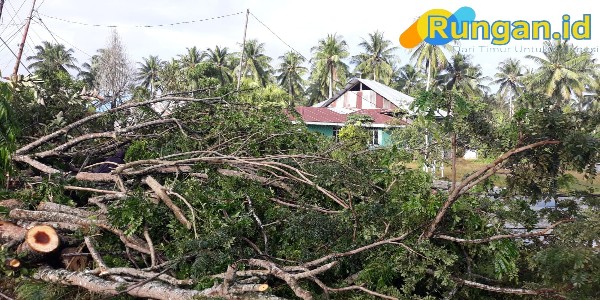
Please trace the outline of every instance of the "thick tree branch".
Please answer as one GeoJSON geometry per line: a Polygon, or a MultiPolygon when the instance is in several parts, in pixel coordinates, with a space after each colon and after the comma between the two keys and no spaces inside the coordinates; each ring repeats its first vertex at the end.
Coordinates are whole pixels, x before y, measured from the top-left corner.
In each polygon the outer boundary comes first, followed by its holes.
{"type": "Polygon", "coordinates": [[[145,178],[145,182],[152,190],[165,204],[172,211],[175,216],[187,229],[191,229],[192,225],[188,219],[185,216],[179,207],[175,205],[165,191],[164,187],[153,178],[154,177],[149,176],[145,178]]]}
{"type": "Polygon", "coordinates": [[[16,155],[16,154],[12,156],[12,160],[18,162],[23,162],[40,171],[47,174],[59,174],[63,173],[63,172],[57,169],[51,167],[38,161],[33,159],[30,157],[26,155],[16,155]]]}
{"type": "Polygon", "coordinates": [[[142,253],[150,254],[150,250],[146,248],[143,241],[133,236],[128,236],[122,231],[100,220],[82,218],[64,213],[41,211],[31,211],[19,209],[14,209],[9,212],[9,217],[14,219],[34,221],[45,222],[61,222],[74,224],[82,226],[96,226],[116,234],[126,246],[142,253]]]}
{"type": "MultiPolygon", "coordinates": [[[[452,204],[463,194],[469,190],[465,187],[472,187],[471,183],[475,181],[483,175],[484,179],[489,177],[493,175],[498,165],[499,165],[515,154],[535,148],[547,145],[559,144],[559,141],[551,140],[546,140],[513,149],[503,154],[493,162],[480,169],[462,181],[452,190],[447,199],[428,228],[424,232],[421,237],[423,239],[427,239],[432,237],[439,224],[452,204]]],[[[479,179],[480,182],[483,179],[479,179]]]]}

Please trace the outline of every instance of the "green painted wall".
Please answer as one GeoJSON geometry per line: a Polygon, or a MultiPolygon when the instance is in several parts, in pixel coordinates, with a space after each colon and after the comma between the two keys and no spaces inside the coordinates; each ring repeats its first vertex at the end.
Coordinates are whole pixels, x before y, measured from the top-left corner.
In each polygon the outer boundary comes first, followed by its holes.
{"type": "MultiPolygon", "coordinates": [[[[307,125],[307,127],[310,131],[317,132],[322,134],[328,137],[332,137],[333,135],[333,126],[329,125],[318,125],[311,124],[307,125]]],[[[393,130],[394,129],[379,129],[380,133],[379,131],[380,146],[389,146],[391,143],[391,134],[393,130]]]]}
{"type": "Polygon", "coordinates": [[[306,127],[311,131],[318,132],[326,136],[331,137],[333,136],[333,126],[329,125],[316,125],[310,124],[306,127]]]}

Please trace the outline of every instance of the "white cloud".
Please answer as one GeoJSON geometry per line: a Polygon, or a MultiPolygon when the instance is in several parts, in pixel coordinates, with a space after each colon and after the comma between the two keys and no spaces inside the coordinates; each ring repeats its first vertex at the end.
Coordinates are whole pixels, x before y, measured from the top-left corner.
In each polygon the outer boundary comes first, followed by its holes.
{"type": "MultiPolygon", "coordinates": [[[[269,1],[247,0],[223,1],[214,0],[204,1],[183,0],[167,2],[154,0],[143,1],[137,0],[125,1],[110,0],[100,1],[48,0],[38,9],[41,14],[69,20],[94,24],[115,24],[133,60],[138,61],[151,54],[167,59],[183,53],[186,47],[197,46],[202,49],[217,45],[230,47],[231,51],[238,51],[243,34],[244,14],[209,21],[156,28],[134,28],[133,25],[150,24],[164,24],[208,18],[243,11],[247,8],[289,44],[304,55],[310,58],[310,48],[329,33],[337,33],[343,35],[350,46],[351,53],[356,54],[359,50],[357,45],[366,34],[378,30],[384,31],[386,37],[398,45],[398,37],[419,15],[432,8],[444,8],[452,12],[462,6],[470,6],[476,11],[477,19],[496,20],[548,20],[557,27],[563,14],[570,14],[573,21],[579,19],[585,13],[592,13],[590,8],[595,6],[594,1],[563,1],[559,2],[511,0],[488,2],[470,0],[464,1],[334,1],[316,0],[294,1],[269,1]]],[[[41,15],[42,19],[52,32],[89,54],[94,54],[97,49],[103,47],[111,28],[91,27],[63,22],[41,15]]],[[[485,52],[478,46],[489,45],[488,41],[466,41],[461,46],[477,48],[472,54],[475,62],[480,63],[486,75],[493,76],[498,62],[509,57],[523,58],[525,53],[511,52],[485,52]]],[[[248,25],[248,38],[254,38],[266,43],[267,54],[275,59],[290,49],[251,16],[248,25]]],[[[34,22],[29,37],[29,45],[33,45],[52,38],[45,28],[34,22]]],[[[0,45],[0,66],[3,75],[11,72],[15,60],[4,45],[0,45]]],[[[600,29],[597,21],[592,20],[592,41],[576,41],[578,45],[595,47],[600,45],[600,38],[595,38],[600,29]]],[[[19,6],[21,1],[7,0],[0,27],[0,33],[8,24],[9,14],[13,14],[12,6],[19,6]]],[[[513,42],[505,47],[528,46],[541,46],[541,42],[529,41],[513,42]]],[[[20,22],[24,20],[31,4],[27,1],[16,19],[20,22]]],[[[397,51],[402,63],[408,63],[409,55],[403,48],[397,51]]],[[[75,49],[80,64],[90,59],[81,51],[75,49]]],[[[14,51],[20,38],[16,37],[8,42],[14,51]]],[[[8,39],[8,32],[15,31],[13,26],[2,35],[2,39],[8,39]]],[[[25,56],[32,54],[32,50],[27,46],[25,56]]]]}

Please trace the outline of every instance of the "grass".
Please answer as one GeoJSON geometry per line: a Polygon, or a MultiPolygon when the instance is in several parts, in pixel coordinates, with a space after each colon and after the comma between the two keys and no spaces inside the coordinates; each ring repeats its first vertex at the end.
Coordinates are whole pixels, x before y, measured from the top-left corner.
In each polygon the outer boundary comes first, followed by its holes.
{"type": "MultiPolygon", "coordinates": [[[[584,174],[570,171],[567,173],[571,175],[575,178],[569,189],[575,191],[589,191],[591,188],[593,193],[600,192],[600,175],[592,180],[584,178],[584,174]]],[[[457,181],[459,181],[469,175],[488,164],[490,161],[482,160],[467,160],[459,158],[456,165],[457,181]]],[[[494,185],[501,187],[506,186],[506,175],[502,174],[497,174],[494,179],[494,185]]],[[[444,167],[444,175],[443,179],[451,180],[452,176],[452,168],[451,164],[446,164],[444,167]]],[[[421,166],[416,162],[412,162],[407,165],[407,167],[415,169],[421,166]]],[[[440,172],[438,167],[436,174],[440,177],[440,172]]]]}

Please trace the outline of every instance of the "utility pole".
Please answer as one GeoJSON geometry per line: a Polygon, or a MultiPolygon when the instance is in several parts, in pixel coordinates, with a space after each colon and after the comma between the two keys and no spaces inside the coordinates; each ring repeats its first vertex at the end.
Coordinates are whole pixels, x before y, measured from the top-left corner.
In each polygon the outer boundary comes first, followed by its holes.
{"type": "Polygon", "coordinates": [[[17,57],[17,59],[13,73],[13,76],[17,76],[18,71],[21,59],[23,53],[24,45],[25,45],[29,27],[32,19],[32,17],[35,7],[36,0],[33,0],[33,2],[29,17],[25,28],[21,44],[19,46],[19,51],[17,57]]]}
{"type": "Polygon", "coordinates": [[[0,0],[0,18],[1,20],[2,12],[5,0],[0,0]]]}
{"type": "Polygon", "coordinates": [[[238,78],[237,85],[237,89],[235,90],[239,91],[241,83],[242,73],[243,59],[244,61],[245,46],[247,29],[249,13],[249,9],[247,9],[246,16],[244,33],[243,38],[242,48],[239,66],[238,78]]]}

